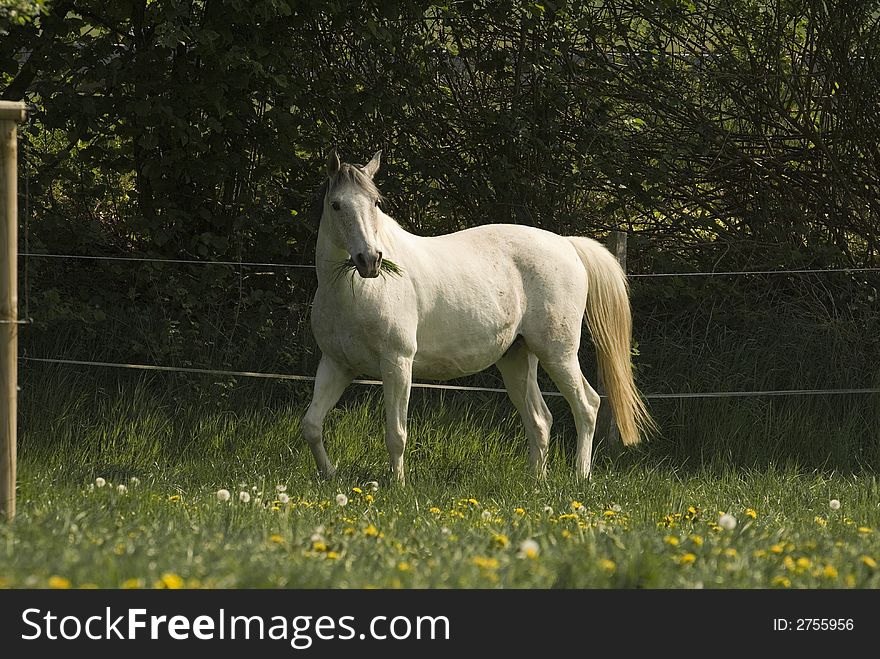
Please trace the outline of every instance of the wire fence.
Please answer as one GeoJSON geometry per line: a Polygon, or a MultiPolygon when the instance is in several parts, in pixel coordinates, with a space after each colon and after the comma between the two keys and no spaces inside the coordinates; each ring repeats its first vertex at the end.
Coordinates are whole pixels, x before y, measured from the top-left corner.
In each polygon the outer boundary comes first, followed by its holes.
{"type": "MultiPolygon", "coordinates": [[[[145,371],[269,379],[285,381],[313,382],[316,378],[307,375],[155,365],[24,356],[20,361],[71,366],[82,366],[145,371]]],[[[644,398],[657,400],[797,396],[867,395],[880,393],[880,388],[865,387],[861,388],[819,389],[751,390],[694,392],[654,393],[645,394],[644,398]]],[[[142,257],[34,253],[25,251],[18,254],[25,259],[34,258],[169,264],[174,265],[214,265],[244,267],[305,269],[315,270],[315,264],[299,264],[243,261],[211,261],[192,259],[165,259],[142,257]]],[[[780,270],[767,270],[647,273],[627,274],[631,278],[670,277],[697,277],[766,275],[796,275],[836,273],[880,272],[880,267],[855,267],[851,268],[815,268],[780,270]]],[[[412,382],[412,388],[473,392],[506,393],[504,388],[412,382]]],[[[368,386],[380,386],[382,381],[357,379],[352,384],[368,386]]],[[[561,397],[561,393],[554,391],[541,391],[542,395],[550,397],[561,397]]]]}
{"type": "MultiPolygon", "coordinates": [[[[22,252],[17,255],[24,258],[68,259],[75,260],[108,261],[186,265],[210,265],[304,269],[316,269],[315,264],[301,264],[237,261],[210,261],[194,259],[165,259],[142,257],[126,257],[118,256],[33,253],[22,252]]],[[[880,272],[880,267],[848,267],[844,268],[824,268],[777,270],[720,271],[700,272],[633,273],[627,273],[628,278],[724,276],[765,275],[794,275],[832,273],[880,272]]]]}
{"type": "MultiPolygon", "coordinates": [[[[313,382],[315,377],[292,374],[238,371],[213,369],[105,362],[48,358],[21,357],[21,361],[66,365],[89,366],[159,372],[175,372],[192,374],[271,379],[304,382],[313,382]]],[[[880,394],[880,388],[851,388],[849,389],[809,389],[691,392],[644,394],[645,399],[680,399],[790,396],[880,394]]],[[[501,388],[413,382],[411,386],[415,388],[476,392],[506,393],[507,389],[501,388]]],[[[382,381],[357,379],[351,383],[359,385],[382,386],[382,381]]],[[[563,397],[558,391],[541,391],[542,395],[550,397],[563,397]]],[[[600,394],[603,399],[607,397],[600,394]]]]}

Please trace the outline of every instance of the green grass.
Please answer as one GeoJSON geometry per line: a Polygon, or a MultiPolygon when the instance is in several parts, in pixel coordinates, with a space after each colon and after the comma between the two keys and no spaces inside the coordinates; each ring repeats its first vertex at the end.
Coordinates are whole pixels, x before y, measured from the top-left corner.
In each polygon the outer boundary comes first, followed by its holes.
{"type": "MultiPolygon", "coordinates": [[[[725,427],[714,406],[705,418],[691,409],[691,425],[632,451],[597,446],[593,480],[581,483],[572,476],[572,432],[567,414],[557,407],[548,478],[539,484],[528,475],[526,440],[509,403],[494,396],[414,394],[407,453],[408,487],[392,487],[386,479],[380,396],[362,391],[351,394],[327,419],[327,444],[340,472],[332,483],[318,479],[310,453],[299,437],[299,423],[308,394],[307,388],[267,385],[232,388],[221,382],[208,393],[186,392],[187,382],[124,377],[95,382],[63,368],[26,374],[22,395],[19,512],[13,525],[0,524],[0,585],[11,587],[77,586],[368,587],[762,588],[880,588],[880,484],[870,469],[806,468],[787,453],[777,427],[763,419],[768,434],[763,446],[733,423],[725,427]],[[712,424],[729,438],[707,437],[701,450],[688,442],[697,429],[712,424]],[[717,527],[720,510],[739,520],[733,531],[717,527]],[[521,547],[526,540],[537,542],[537,555],[523,557],[521,547]],[[278,484],[286,485],[289,504],[276,504],[278,484]],[[222,487],[232,492],[232,501],[220,503],[215,493],[222,487]],[[341,492],[350,500],[344,508],[335,502],[341,492]],[[248,504],[238,500],[241,490],[252,496],[248,504]],[[828,507],[833,498],[842,502],[839,511],[828,507]],[[98,476],[109,484],[95,488],[98,476]]],[[[676,406],[656,410],[663,426],[676,428],[676,406]]],[[[782,413],[781,424],[802,422],[782,413]]]]}

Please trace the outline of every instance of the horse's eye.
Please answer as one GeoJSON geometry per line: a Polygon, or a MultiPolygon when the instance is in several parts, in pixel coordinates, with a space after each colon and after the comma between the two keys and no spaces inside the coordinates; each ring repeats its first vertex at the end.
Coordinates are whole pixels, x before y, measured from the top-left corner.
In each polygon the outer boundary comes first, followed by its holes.
{"type": "Polygon", "coordinates": [[[378,207],[380,206],[380,201],[381,200],[377,199],[375,201],[375,206],[378,207]]]}
{"type": "Polygon", "coordinates": [[[338,211],[340,210],[340,206],[339,202],[335,201],[330,203],[333,210],[338,211]]]}

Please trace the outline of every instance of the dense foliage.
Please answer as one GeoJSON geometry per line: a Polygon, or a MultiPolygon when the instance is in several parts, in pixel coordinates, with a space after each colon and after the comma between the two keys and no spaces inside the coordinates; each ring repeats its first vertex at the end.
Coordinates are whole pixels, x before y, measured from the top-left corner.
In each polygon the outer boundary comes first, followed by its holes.
{"type": "MultiPolygon", "coordinates": [[[[380,181],[395,217],[416,232],[434,235],[485,222],[527,223],[555,231],[600,236],[610,228],[628,231],[631,272],[847,267],[876,264],[880,215],[880,24],[877,4],[807,0],[612,0],[588,2],[484,2],[213,0],[56,0],[43,4],[18,2],[0,14],[0,90],[3,99],[26,99],[33,109],[23,133],[28,249],[33,252],[259,262],[310,263],[316,228],[306,211],[323,175],[322,158],[332,144],[355,162],[382,148],[387,162],[380,181]]],[[[314,363],[307,319],[313,276],[310,271],[279,268],[48,260],[28,258],[27,299],[36,324],[25,340],[50,352],[182,364],[303,369],[314,363]]],[[[713,369],[708,353],[755,345],[754,368],[779,351],[835,357],[815,377],[860,366],[848,385],[869,385],[877,375],[860,367],[878,351],[874,276],[841,274],[812,277],[786,277],[638,280],[634,292],[643,373],[660,389],[672,372],[693,383],[694,372],[716,374],[724,387],[731,371],[752,375],[751,357],[713,369]],[[689,354],[702,360],[700,367],[680,361],[689,354]],[[760,348],[790,330],[774,348],[760,348]]]]}

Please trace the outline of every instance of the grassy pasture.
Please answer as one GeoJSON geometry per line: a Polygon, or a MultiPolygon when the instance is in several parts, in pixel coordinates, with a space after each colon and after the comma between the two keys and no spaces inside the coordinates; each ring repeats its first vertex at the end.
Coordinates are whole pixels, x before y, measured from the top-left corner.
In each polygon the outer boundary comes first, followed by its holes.
{"type": "Polygon", "coordinates": [[[548,480],[538,484],[527,475],[527,444],[513,409],[503,397],[415,392],[412,399],[407,488],[391,487],[386,479],[380,398],[375,391],[353,390],[327,420],[328,448],[341,470],[333,482],[318,480],[308,448],[299,440],[298,424],[309,394],[308,387],[115,376],[93,381],[94,374],[42,367],[24,373],[21,411],[19,516],[12,525],[0,525],[0,585],[7,587],[304,587],[825,588],[880,588],[880,486],[854,421],[873,412],[844,408],[830,415],[828,402],[678,401],[653,405],[665,435],[633,450],[597,445],[593,480],[581,484],[572,475],[573,432],[569,415],[557,400],[548,480]],[[733,529],[719,527],[721,511],[737,519],[733,529]],[[220,488],[231,492],[230,502],[217,501],[220,488]],[[853,422],[848,442],[838,438],[853,422]]]}

